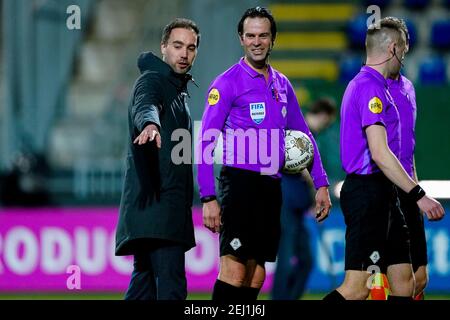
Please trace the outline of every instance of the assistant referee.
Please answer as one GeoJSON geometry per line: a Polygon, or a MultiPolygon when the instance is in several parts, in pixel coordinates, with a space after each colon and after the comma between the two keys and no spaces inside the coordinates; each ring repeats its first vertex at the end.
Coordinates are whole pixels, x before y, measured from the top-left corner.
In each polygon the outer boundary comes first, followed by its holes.
{"type": "Polygon", "coordinates": [[[398,159],[400,152],[400,121],[398,111],[389,92],[386,79],[398,74],[407,48],[405,34],[398,19],[384,18],[376,25],[369,26],[366,38],[367,63],[349,84],[344,94],[341,109],[341,162],[347,176],[342,188],[340,201],[346,224],[345,277],[343,284],[323,299],[328,301],[343,300],[365,300],[370,292],[366,282],[373,271],[387,273],[391,291],[389,299],[402,299],[411,300],[414,292],[414,278],[411,266],[409,235],[403,214],[396,205],[397,199],[396,185],[405,192],[412,201],[416,202],[420,209],[428,214],[432,221],[443,218],[444,211],[439,202],[427,196],[417,183],[408,176],[398,159]]]}

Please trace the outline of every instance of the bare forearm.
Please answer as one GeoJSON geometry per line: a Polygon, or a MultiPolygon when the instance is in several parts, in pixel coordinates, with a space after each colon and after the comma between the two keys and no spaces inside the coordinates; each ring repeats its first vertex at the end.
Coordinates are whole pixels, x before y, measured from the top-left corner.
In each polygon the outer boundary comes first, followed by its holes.
{"type": "Polygon", "coordinates": [[[416,184],[409,176],[404,169],[399,161],[391,151],[388,149],[384,152],[380,153],[379,157],[373,159],[377,165],[390,181],[391,181],[405,192],[409,192],[416,184]]]}
{"type": "Polygon", "coordinates": [[[419,182],[417,173],[415,161],[415,156],[413,159],[413,174],[415,182],[417,183],[419,182]]]}

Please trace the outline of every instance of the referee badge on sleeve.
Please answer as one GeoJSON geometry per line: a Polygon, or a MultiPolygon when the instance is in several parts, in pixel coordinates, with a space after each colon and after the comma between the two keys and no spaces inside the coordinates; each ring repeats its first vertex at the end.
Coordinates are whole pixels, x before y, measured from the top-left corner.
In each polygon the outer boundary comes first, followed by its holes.
{"type": "Polygon", "coordinates": [[[368,106],[370,111],[375,114],[378,114],[382,112],[383,108],[383,106],[381,100],[377,97],[373,97],[369,102],[368,106]]]}
{"type": "Polygon", "coordinates": [[[219,102],[220,98],[220,93],[216,88],[212,88],[208,95],[208,102],[210,106],[214,106],[215,105],[219,102]]]}

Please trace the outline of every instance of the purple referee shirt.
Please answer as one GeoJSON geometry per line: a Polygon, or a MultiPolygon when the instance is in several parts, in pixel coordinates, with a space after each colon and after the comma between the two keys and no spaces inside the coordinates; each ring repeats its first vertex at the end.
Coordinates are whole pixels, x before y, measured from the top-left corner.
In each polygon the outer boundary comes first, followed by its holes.
{"type": "Polygon", "coordinates": [[[363,66],[358,74],[349,83],[344,94],[341,107],[341,129],[340,140],[341,160],[343,169],[348,174],[354,173],[364,175],[375,173],[381,171],[372,159],[365,130],[369,126],[377,124],[383,125],[386,129],[389,148],[399,159],[400,147],[400,135],[399,114],[391,96],[388,90],[387,81],[379,72],[372,68],[367,66],[363,66]]]}
{"type": "Polygon", "coordinates": [[[210,86],[203,116],[196,157],[198,168],[198,183],[201,197],[216,195],[212,157],[214,145],[221,133],[223,137],[223,165],[258,172],[276,177],[281,177],[280,170],[283,166],[285,157],[284,133],[285,129],[299,130],[308,134],[314,146],[315,154],[311,174],[316,188],[329,185],[326,173],[323,168],[318,148],[301,112],[292,86],[286,77],[269,66],[268,71],[269,76],[267,82],[264,76],[251,68],[242,58],[239,62],[217,77],[210,86]]]}
{"type": "Polygon", "coordinates": [[[414,162],[413,164],[415,145],[415,127],[417,110],[416,107],[416,97],[414,87],[410,80],[401,75],[398,80],[387,79],[387,81],[390,93],[397,107],[399,113],[401,126],[401,150],[399,159],[406,172],[414,179],[414,162]]]}

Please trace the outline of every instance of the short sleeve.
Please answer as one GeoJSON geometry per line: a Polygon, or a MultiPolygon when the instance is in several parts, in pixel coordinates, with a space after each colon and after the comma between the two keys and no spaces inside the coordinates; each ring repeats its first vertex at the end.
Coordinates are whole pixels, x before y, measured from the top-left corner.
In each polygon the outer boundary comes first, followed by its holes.
{"type": "Polygon", "coordinates": [[[375,87],[371,87],[367,88],[360,88],[359,104],[358,104],[361,117],[361,126],[365,128],[371,125],[380,124],[386,127],[386,120],[385,122],[386,113],[386,109],[388,106],[388,102],[386,98],[386,91],[381,88],[375,87]]]}

